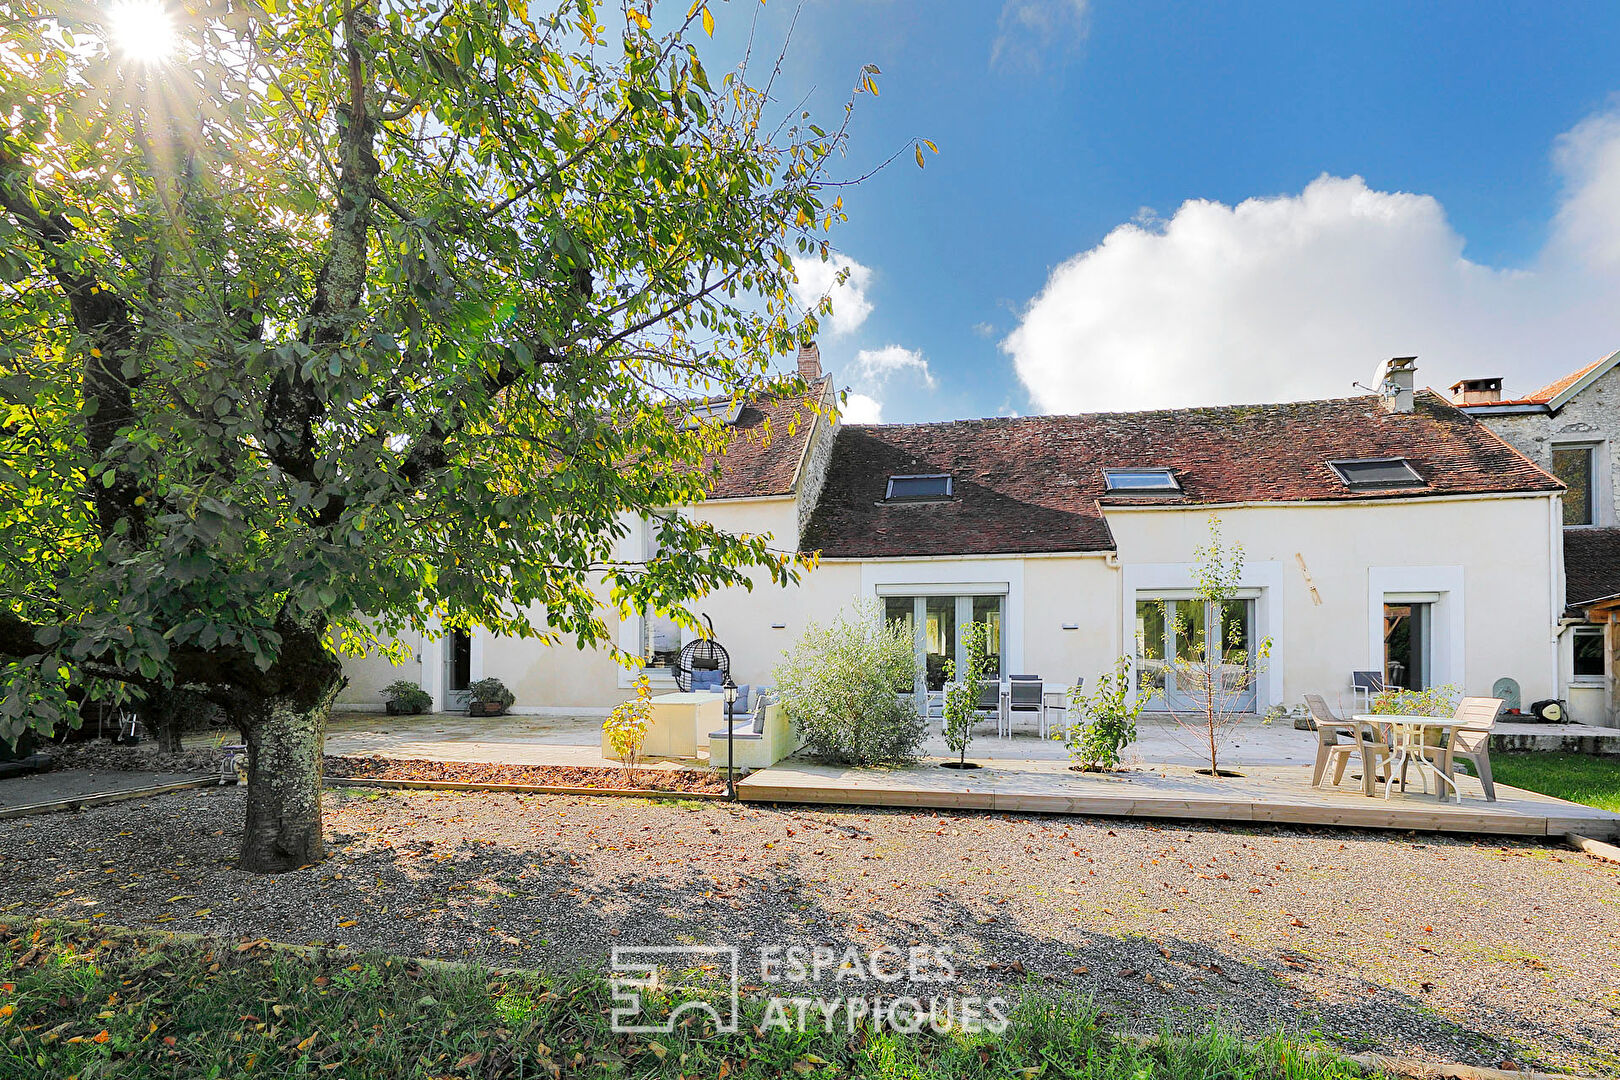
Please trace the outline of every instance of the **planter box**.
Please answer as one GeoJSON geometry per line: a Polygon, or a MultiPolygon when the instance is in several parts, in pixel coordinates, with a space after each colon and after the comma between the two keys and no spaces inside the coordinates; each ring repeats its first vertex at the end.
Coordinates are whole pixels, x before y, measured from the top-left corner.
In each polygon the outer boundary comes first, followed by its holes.
{"type": "Polygon", "coordinates": [[[386,714],[395,716],[402,715],[419,715],[423,710],[416,708],[407,707],[398,703],[391,701],[385,702],[385,710],[386,714]]]}
{"type": "Polygon", "coordinates": [[[469,702],[467,714],[471,717],[491,717],[505,714],[507,706],[499,702],[475,702],[469,702]]]}

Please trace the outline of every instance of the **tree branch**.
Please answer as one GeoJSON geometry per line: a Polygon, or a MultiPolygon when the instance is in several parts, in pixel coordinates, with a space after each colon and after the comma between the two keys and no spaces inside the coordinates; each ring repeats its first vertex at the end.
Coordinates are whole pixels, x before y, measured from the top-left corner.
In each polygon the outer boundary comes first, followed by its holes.
{"type": "MultiPolygon", "coordinates": [[[[372,18],[351,3],[344,11],[343,30],[350,97],[339,119],[339,181],[331,220],[331,238],[299,340],[322,351],[341,345],[358,316],[364,296],[374,199],[380,167],[373,148],[378,125],[367,104],[364,41],[372,18]]],[[[273,380],[264,408],[264,443],[271,460],[288,475],[315,486],[321,482],[316,473],[317,423],[325,407],[316,386],[291,362],[273,380]]],[[[319,515],[321,524],[331,524],[341,516],[343,506],[334,500],[319,515]]]]}
{"type": "MultiPolygon", "coordinates": [[[[128,302],[104,284],[82,257],[66,250],[77,230],[34,183],[27,164],[0,141],[0,203],[40,250],[46,269],[65,294],[74,326],[88,343],[82,375],[86,442],[99,461],[107,462],[119,431],[137,423],[129,381],[122,371],[135,346],[136,325],[128,302]]],[[[122,521],[130,542],[140,548],[147,540],[146,514],[137,502],[141,495],[137,477],[129,470],[114,468],[112,484],[91,483],[91,494],[103,538],[115,536],[122,521]]]]}

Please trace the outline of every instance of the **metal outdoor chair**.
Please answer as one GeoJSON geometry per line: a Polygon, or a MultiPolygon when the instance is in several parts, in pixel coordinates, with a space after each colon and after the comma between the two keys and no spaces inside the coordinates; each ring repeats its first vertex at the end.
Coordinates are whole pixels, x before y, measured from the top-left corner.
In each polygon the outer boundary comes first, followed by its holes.
{"type": "Polygon", "coordinates": [[[1041,727],[1042,737],[1049,737],[1052,731],[1061,730],[1066,738],[1072,727],[1069,715],[1070,695],[1077,697],[1082,693],[1084,678],[1079,676],[1070,687],[1044,691],[1042,698],[1041,727]],[[1051,718],[1054,711],[1057,715],[1057,725],[1052,724],[1051,718]]]}
{"type": "Polygon", "coordinates": [[[1378,671],[1351,671],[1351,688],[1356,697],[1358,711],[1367,712],[1371,711],[1372,699],[1386,689],[1386,680],[1384,674],[1378,671]]]}
{"type": "Polygon", "coordinates": [[[1040,735],[1044,738],[1046,734],[1043,707],[1043,694],[1044,684],[1039,675],[1011,675],[1009,680],[1008,715],[1007,722],[1008,732],[1010,736],[1014,713],[1036,713],[1040,735]]]}

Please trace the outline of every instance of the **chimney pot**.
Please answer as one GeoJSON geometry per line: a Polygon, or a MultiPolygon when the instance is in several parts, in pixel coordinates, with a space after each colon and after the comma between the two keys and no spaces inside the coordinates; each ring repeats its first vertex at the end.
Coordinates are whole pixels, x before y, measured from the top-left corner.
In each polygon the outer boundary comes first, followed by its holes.
{"type": "Polygon", "coordinates": [[[1503,379],[1499,377],[1462,379],[1450,387],[1453,403],[1460,406],[1496,403],[1502,401],[1502,387],[1503,379]]]}
{"type": "Polygon", "coordinates": [[[1414,408],[1416,357],[1393,357],[1380,365],[1374,382],[1379,386],[1383,407],[1391,413],[1411,413],[1414,408]]]}
{"type": "Polygon", "coordinates": [[[801,346],[798,353],[797,365],[798,373],[807,380],[813,380],[819,378],[823,373],[820,360],[819,347],[816,342],[812,341],[801,346]]]}

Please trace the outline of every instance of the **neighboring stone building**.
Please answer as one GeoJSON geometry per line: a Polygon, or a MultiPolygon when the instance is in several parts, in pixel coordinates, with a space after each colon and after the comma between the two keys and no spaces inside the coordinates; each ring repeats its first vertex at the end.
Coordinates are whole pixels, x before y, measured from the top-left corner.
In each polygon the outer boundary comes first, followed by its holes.
{"type": "Polygon", "coordinates": [[[1500,377],[1461,380],[1451,387],[1454,403],[1493,429],[1506,441],[1566,483],[1563,505],[1566,610],[1560,630],[1560,696],[1568,701],[1575,720],[1620,726],[1620,689],[1615,676],[1620,667],[1620,355],[1620,350],[1525,397],[1504,399],[1500,377]]]}

